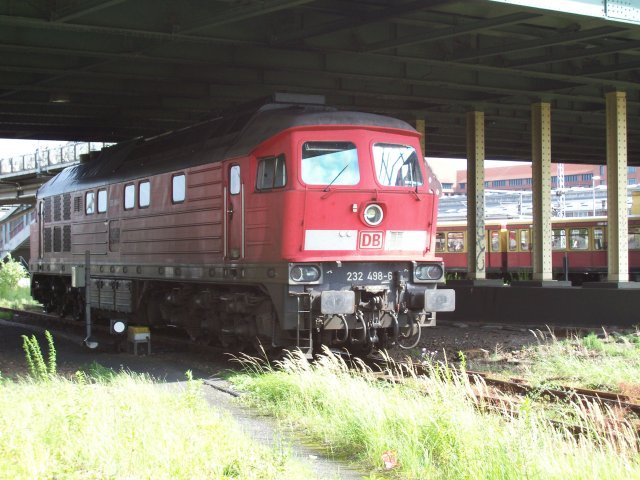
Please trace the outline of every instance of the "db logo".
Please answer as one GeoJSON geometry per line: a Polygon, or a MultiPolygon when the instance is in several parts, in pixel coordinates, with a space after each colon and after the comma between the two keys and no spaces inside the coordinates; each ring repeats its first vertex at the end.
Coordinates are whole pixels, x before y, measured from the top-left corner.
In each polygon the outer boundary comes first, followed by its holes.
{"type": "Polygon", "coordinates": [[[360,232],[359,247],[361,249],[381,249],[383,246],[383,232],[377,231],[375,232],[360,232]]]}

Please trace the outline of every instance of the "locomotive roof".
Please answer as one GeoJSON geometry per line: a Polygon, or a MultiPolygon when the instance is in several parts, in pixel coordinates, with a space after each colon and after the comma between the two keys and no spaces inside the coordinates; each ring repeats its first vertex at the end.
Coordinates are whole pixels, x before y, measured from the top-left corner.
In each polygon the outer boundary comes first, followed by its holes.
{"type": "Polygon", "coordinates": [[[38,197],[44,197],[121,182],[246,155],[263,142],[283,131],[291,128],[314,125],[379,127],[404,130],[416,133],[415,129],[402,120],[374,114],[348,111],[341,111],[323,105],[267,104],[249,112],[241,111],[209,120],[186,128],[146,139],[138,138],[103,149],[96,158],[84,163],[65,169],[41,187],[38,192],[38,197]]]}

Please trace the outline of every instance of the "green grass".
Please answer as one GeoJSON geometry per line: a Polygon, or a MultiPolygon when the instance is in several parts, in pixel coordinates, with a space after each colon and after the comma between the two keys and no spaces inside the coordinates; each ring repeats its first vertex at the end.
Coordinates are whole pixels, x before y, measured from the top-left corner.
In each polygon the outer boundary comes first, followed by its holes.
{"type": "Polygon", "coordinates": [[[11,308],[23,308],[26,306],[34,306],[39,304],[31,297],[29,286],[22,286],[22,285],[10,288],[3,288],[0,284],[0,307],[11,308]]]}
{"type": "Polygon", "coordinates": [[[22,308],[29,305],[38,305],[32,298],[30,294],[29,280],[28,273],[21,263],[10,256],[0,263],[0,307],[11,308],[22,308]]]}
{"type": "Polygon", "coordinates": [[[0,380],[0,478],[7,479],[260,479],[309,478],[309,474],[292,462],[286,448],[273,451],[255,444],[239,430],[232,418],[209,407],[201,396],[200,383],[191,381],[185,389],[156,383],[145,377],[122,373],[116,374],[107,369],[93,367],[89,373],[78,374],[71,380],[53,376],[47,381],[22,380],[18,381],[0,380]]]}
{"type": "Polygon", "coordinates": [[[255,361],[247,363],[247,372],[234,378],[234,382],[248,393],[251,404],[294,425],[338,455],[351,459],[370,469],[373,479],[389,473],[383,471],[382,454],[391,451],[396,455],[399,463],[392,473],[398,478],[421,479],[597,479],[640,479],[640,461],[637,438],[628,425],[608,425],[604,411],[593,417],[580,405],[572,405],[571,419],[580,423],[589,433],[577,439],[568,432],[553,427],[545,418],[545,414],[532,400],[513,406],[514,414],[508,417],[487,413],[477,408],[469,393],[471,388],[466,379],[445,368],[434,366],[431,378],[424,380],[414,379],[404,384],[382,383],[364,370],[357,374],[349,370],[339,358],[328,355],[312,366],[297,356],[285,359],[280,370],[263,367],[255,361]],[[603,435],[605,425],[615,430],[615,435],[603,435]]]}
{"type": "Polygon", "coordinates": [[[540,341],[538,345],[524,348],[516,357],[520,363],[515,366],[511,364],[501,364],[499,355],[493,357],[494,363],[477,362],[469,364],[471,369],[492,370],[505,376],[514,376],[524,378],[535,385],[546,386],[559,385],[600,389],[615,391],[636,390],[640,393],[640,336],[638,332],[621,335],[608,335],[604,333],[598,336],[593,333],[583,337],[576,336],[563,340],[559,340],[549,333],[536,332],[540,341]]]}

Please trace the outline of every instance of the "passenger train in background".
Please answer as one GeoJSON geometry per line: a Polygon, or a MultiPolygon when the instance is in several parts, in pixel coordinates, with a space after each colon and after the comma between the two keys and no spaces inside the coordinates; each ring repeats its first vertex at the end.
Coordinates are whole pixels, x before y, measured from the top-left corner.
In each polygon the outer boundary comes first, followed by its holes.
{"type": "Polygon", "coordinates": [[[103,320],[118,318],[139,325],[176,325],[185,329],[193,339],[218,342],[226,346],[258,342],[267,347],[298,347],[309,353],[323,345],[365,351],[411,338],[424,326],[435,322],[435,312],[454,309],[454,291],[435,288],[446,279],[442,261],[436,254],[436,220],[440,184],[426,171],[418,133],[404,121],[373,114],[339,111],[317,102],[279,96],[273,101],[153,138],[132,140],[105,149],[82,164],[68,168],[42,186],[37,195],[37,221],[32,225],[30,266],[33,296],[53,312],[82,315],[86,297],[81,274],[86,252],[90,252],[89,302],[94,315],[103,320]]]}
{"type": "MultiPolygon", "coordinates": [[[[556,218],[552,219],[552,263],[554,280],[570,280],[575,286],[590,281],[600,281],[606,279],[607,271],[607,217],[603,216],[590,217],[556,218]]],[[[507,281],[529,279],[532,272],[532,220],[511,220],[489,220],[485,222],[486,234],[486,270],[487,278],[501,278],[507,281]]],[[[449,277],[465,278],[467,270],[467,245],[470,240],[467,235],[466,222],[440,222],[437,229],[435,253],[443,258],[447,267],[449,277]]],[[[632,215],[629,219],[628,241],[629,249],[629,270],[630,280],[640,280],[640,216],[632,215]]]]}

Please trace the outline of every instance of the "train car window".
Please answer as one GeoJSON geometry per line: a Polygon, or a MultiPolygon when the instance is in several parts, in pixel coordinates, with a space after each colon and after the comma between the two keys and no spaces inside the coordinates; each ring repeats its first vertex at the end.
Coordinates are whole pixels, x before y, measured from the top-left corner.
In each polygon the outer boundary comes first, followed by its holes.
{"type": "Polygon", "coordinates": [[[571,249],[576,250],[584,250],[588,249],[589,243],[589,237],[587,228],[575,228],[570,230],[570,243],[571,249]]]}
{"type": "Polygon", "coordinates": [[[283,154],[276,157],[270,157],[259,159],[256,183],[256,190],[260,191],[271,190],[277,188],[283,188],[286,184],[286,171],[285,158],[283,154]]]}
{"type": "Polygon", "coordinates": [[[95,193],[92,191],[88,192],[86,192],[85,197],[85,211],[87,215],[93,214],[95,211],[95,193]]]}
{"type": "Polygon", "coordinates": [[[628,234],[628,248],[634,250],[640,249],[640,227],[630,227],[628,234]]]}
{"type": "Polygon", "coordinates": [[[107,210],[107,193],[106,189],[99,189],[98,192],[97,213],[105,213],[107,210]]]}
{"type": "Polygon", "coordinates": [[[520,247],[521,251],[530,251],[532,246],[530,239],[530,230],[526,229],[527,230],[523,229],[524,230],[520,230],[520,247]]]}
{"type": "Polygon", "coordinates": [[[234,165],[230,167],[229,176],[229,194],[234,195],[239,194],[241,190],[241,184],[240,165],[234,165]]]}
{"type": "Polygon", "coordinates": [[[414,187],[424,184],[417,155],[415,149],[410,146],[382,143],[376,143],[373,148],[373,153],[374,165],[377,179],[380,184],[384,186],[391,186],[414,187]]]}
{"type": "Polygon", "coordinates": [[[460,252],[464,250],[464,232],[447,232],[447,248],[449,252],[460,252]]]}
{"type": "Polygon", "coordinates": [[[516,230],[509,230],[508,233],[508,250],[511,251],[517,251],[518,247],[518,244],[516,234],[517,234],[516,230]]]}
{"type": "Polygon", "coordinates": [[[602,227],[595,227],[593,231],[594,243],[594,250],[606,250],[607,246],[607,243],[605,235],[605,229],[602,227]]]}
{"type": "Polygon", "coordinates": [[[359,183],[360,179],[357,150],[355,145],[351,142],[318,142],[305,142],[302,147],[302,164],[301,175],[304,182],[310,185],[322,185],[328,187],[335,185],[355,185],[359,183]]]}
{"type": "Polygon", "coordinates": [[[138,203],[140,208],[147,208],[150,204],[150,182],[147,180],[139,182],[139,188],[138,203]]]}
{"type": "Polygon", "coordinates": [[[436,235],[435,244],[435,248],[436,252],[444,252],[445,250],[445,236],[444,232],[437,232],[436,235]]]}
{"type": "Polygon", "coordinates": [[[552,249],[555,250],[566,249],[566,233],[564,229],[553,229],[552,234],[552,249]]]}
{"type": "Polygon", "coordinates": [[[490,231],[490,251],[493,252],[499,252],[500,250],[500,232],[495,230],[491,230],[493,231],[490,231]]]}
{"type": "Polygon", "coordinates": [[[129,184],[125,185],[124,192],[124,210],[132,210],[135,206],[135,184],[129,184]]]}
{"type": "Polygon", "coordinates": [[[185,174],[177,174],[172,177],[172,203],[180,203],[184,202],[186,195],[186,179],[185,174]]]}

